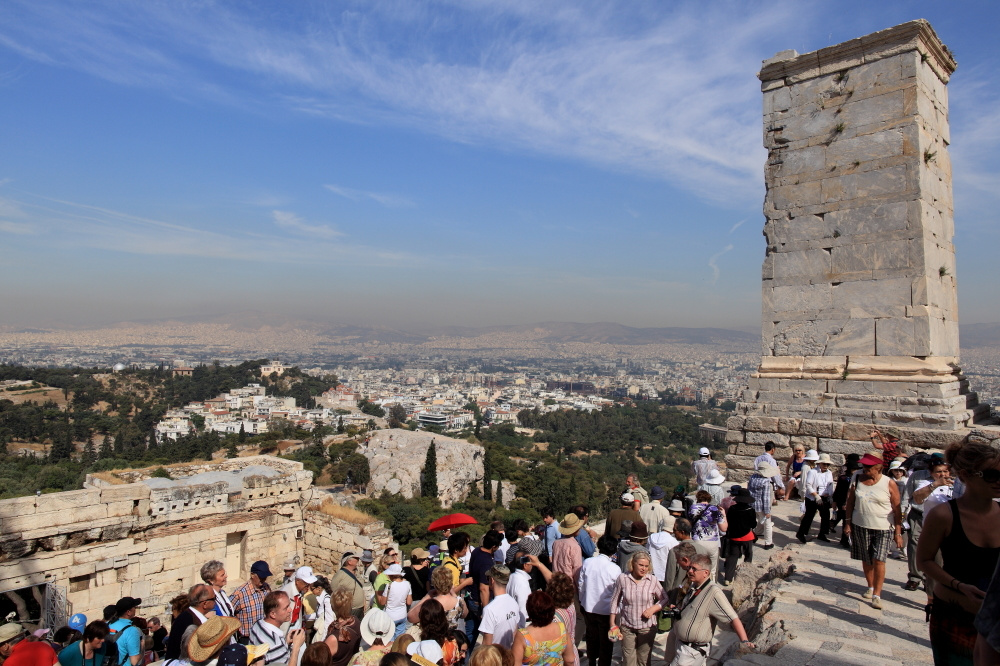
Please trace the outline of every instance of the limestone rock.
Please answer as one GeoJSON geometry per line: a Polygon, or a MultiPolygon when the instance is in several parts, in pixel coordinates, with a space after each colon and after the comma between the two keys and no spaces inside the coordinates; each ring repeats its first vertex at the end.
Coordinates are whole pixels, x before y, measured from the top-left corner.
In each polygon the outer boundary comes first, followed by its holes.
{"type": "MultiPolygon", "coordinates": [[[[483,460],[484,450],[482,446],[464,441],[428,432],[391,429],[375,431],[370,438],[359,447],[359,451],[369,459],[371,479],[368,485],[369,494],[377,496],[384,490],[392,494],[398,493],[407,498],[419,496],[422,470],[431,441],[435,441],[437,466],[438,496],[444,508],[464,499],[468,494],[470,484],[474,483],[481,486],[484,474],[483,460]]],[[[509,489],[505,486],[505,496],[509,489]]]]}

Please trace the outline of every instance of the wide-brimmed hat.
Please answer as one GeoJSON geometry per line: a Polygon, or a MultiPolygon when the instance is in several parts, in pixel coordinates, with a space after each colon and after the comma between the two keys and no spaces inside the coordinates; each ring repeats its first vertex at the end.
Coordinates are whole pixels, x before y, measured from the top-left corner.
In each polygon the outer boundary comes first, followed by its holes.
{"type": "Polygon", "coordinates": [[[833,465],[830,455],[827,453],[820,454],[817,462],[820,464],[828,464],[833,465]]]}
{"type": "Polygon", "coordinates": [[[667,508],[669,512],[681,512],[685,511],[682,500],[678,499],[672,499],[670,503],[667,508]]]}
{"type": "Polygon", "coordinates": [[[25,633],[26,630],[19,623],[11,622],[6,624],[0,625],[0,644],[7,642],[25,633]]]}
{"type": "Polygon", "coordinates": [[[412,657],[420,657],[435,665],[443,658],[443,652],[440,645],[435,640],[425,640],[412,643],[406,648],[407,654],[412,657]]]}
{"type": "Polygon", "coordinates": [[[725,477],[717,470],[713,470],[708,476],[705,481],[706,484],[713,485],[721,485],[725,481],[725,477]]]}
{"type": "Polygon", "coordinates": [[[863,466],[883,465],[884,463],[883,459],[879,451],[867,452],[858,462],[863,466]]]}
{"type": "Polygon", "coordinates": [[[629,531],[629,537],[635,539],[647,539],[649,535],[648,529],[644,521],[639,520],[633,522],[629,531]]]}
{"type": "Polygon", "coordinates": [[[732,485],[729,491],[729,495],[733,496],[737,495],[742,488],[743,487],[738,484],[734,484],[736,485],[732,485]]]}
{"type": "Polygon", "coordinates": [[[650,500],[653,501],[663,499],[666,495],[666,494],[662,487],[657,485],[652,487],[649,494],[650,500]]]}
{"type": "Polygon", "coordinates": [[[430,553],[426,550],[422,548],[417,547],[412,550],[410,554],[410,558],[411,562],[415,562],[421,560],[430,558],[430,553]]]}
{"type": "Polygon", "coordinates": [[[383,645],[389,645],[394,635],[395,629],[395,624],[391,617],[384,611],[378,608],[372,608],[365,615],[360,624],[360,632],[363,640],[369,645],[374,645],[374,642],[377,638],[382,640],[383,645]]]}
{"type": "Polygon", "coordinates": [[[814,449],[809,449],[805,455],[804,460],[809,461],[819,461],[819,456],[818,452],[814,449]]]}
{"type": "Polygon", "coordinates": [[[672,515],[669,515],[663,519],[662,524],[662,532],[671,532],[672,534],[675,525],[676,517],[672,515]]]}
{"type": "Polygon", "coordinates": [[[374,561],[373,551],[365,549],[362,553],[360,558],[362,562],[370,563],[374,561]]]}
{"type": "Polygon", "coordinates": [[[779,471],[777,467],[766,462],[762,462],[758,464],[756,471],[759,475],[765,478],[772,478],[779,475],[779,471]]]}
{"type": "Polygon", "coordinates": [[[398,563],[393,563],[382,572],[386,575],[390,577],[395,576],[404,576],[402,566],[398,563]]]}
{"type": "Polygon", "coordinates": [[[248,657],[247,664],[251,664],[258,659],[263,658],[271,648],[271,646],[267,644],[262,644],[258,645],[247,645],[248,657]]]}
{"type": "Polygon", "coordinates": [[[734,500],[737,503],[750,504],[754,504],[754,499],[748,489],[741,488],[738,494],[735,495],[734,500]]]}
{"type": "Polygon", "coordinates": [[[230,637],[238,631],[241,625],[238,619],[230,617],[212,616],[196,629],[188,643],[188,653],[192,662],[202,662],[207,661],[217,652],[226,645],[230,637]]]}
{"type": "Polygon", "coordinates": [[[360,555],[351,551],[348,551],[343,554],[341,558],[341,568],[347,562],[352,559],[360,559],[360,555]]]}
{"type": "Polygon", "coordinates": [[[575,513],[568,513],[560,523],[558,529],[561,534],[566,535],[570,535],[580,530],[584,525],[583,520],[578,517],[575,513]]]}

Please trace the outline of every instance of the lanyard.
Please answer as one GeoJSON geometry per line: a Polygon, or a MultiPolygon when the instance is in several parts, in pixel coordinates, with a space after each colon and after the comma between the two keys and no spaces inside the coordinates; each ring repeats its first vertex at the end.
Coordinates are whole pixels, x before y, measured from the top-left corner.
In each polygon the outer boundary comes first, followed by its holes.
{"type": "Polygon", "coordinates": [[[692,591],[691,589],[683,600],[680,609],[682,611],[688,607],[708,584],[711,582],[711,579],[705,581],[702,585],[692,591]]]}

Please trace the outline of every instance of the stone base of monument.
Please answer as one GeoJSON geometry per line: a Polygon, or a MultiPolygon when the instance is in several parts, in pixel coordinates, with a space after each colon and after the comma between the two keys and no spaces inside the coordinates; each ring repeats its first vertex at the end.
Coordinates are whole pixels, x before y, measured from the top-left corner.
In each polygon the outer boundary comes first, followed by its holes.
{"type": "Polygon", "coordinates": [[[870,433],[874,427],[896,436],[910,449],[942,449],[969,436],[973,428],[984,428],[990,440],[993,432],[989,405],[979,403],[977,394],[971,391],[954,357],[794,357],[765,357],[757,373],[751,378],[737,407],[737,415],[729,419],[727,432],[729,480],[744,482],[753,469],[753,459],[763,451],[763,444],[772,440],[777,446],[776,459],[786,461],[796,443],[830,454],[834,464],[843,464],[846,454],[871,451],[870,433]]]}

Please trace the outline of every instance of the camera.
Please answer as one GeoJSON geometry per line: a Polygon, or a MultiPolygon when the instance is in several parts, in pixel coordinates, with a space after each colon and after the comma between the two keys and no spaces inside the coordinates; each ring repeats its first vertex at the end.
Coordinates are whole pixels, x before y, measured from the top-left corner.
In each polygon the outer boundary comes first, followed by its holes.
{"type": "Polygon", "coordinates": [[[530,558],[527,556],[522,556],[518,558],[519,563],[523,566],[525,564],[530,563],[530,558]]]}
{"type": "Polygon", "coordinates": [[[682,611],[678,608],[674,607],[666,607],[668,608],[663,608],[661,612],[664,619],[679,620],[681,617],[682,611]]]}

